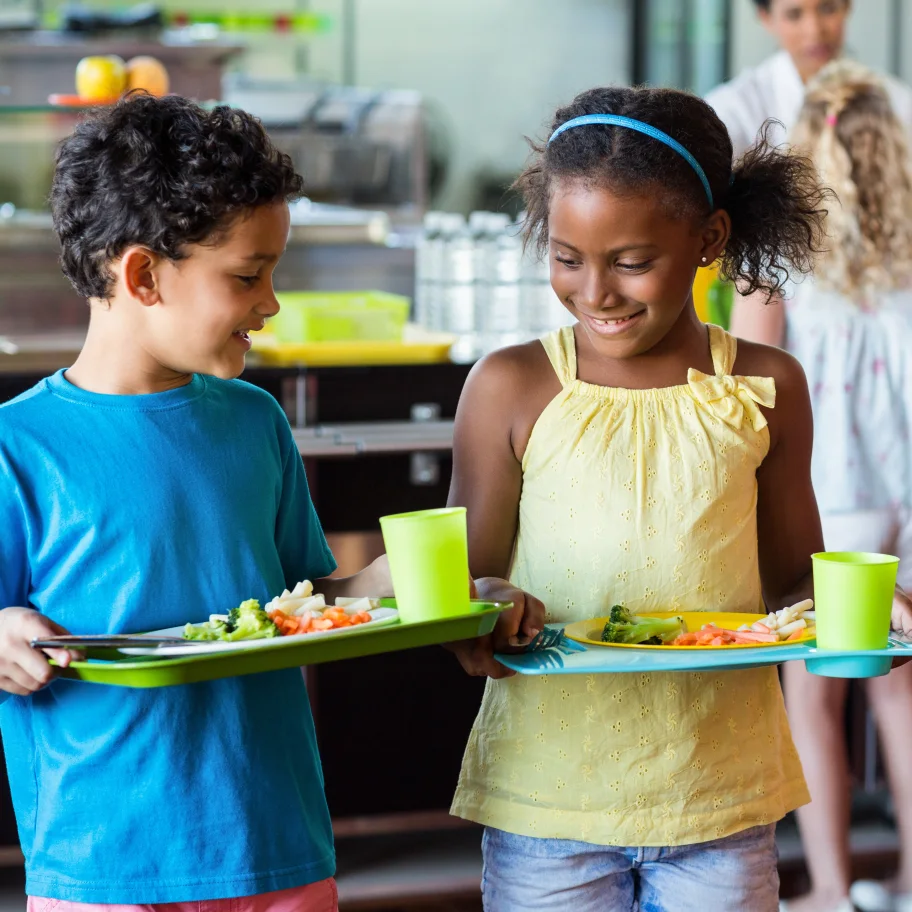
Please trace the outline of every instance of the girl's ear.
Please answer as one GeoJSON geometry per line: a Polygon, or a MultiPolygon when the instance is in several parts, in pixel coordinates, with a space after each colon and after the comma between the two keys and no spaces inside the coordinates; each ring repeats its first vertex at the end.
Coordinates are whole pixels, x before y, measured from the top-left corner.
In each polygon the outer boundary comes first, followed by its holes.
{"type": "Polygon", "coordinates": [[[718,209],[709,216],[703,226],[701,233],[701,247],[699,255],[699,265],[703,266],[713,263],[724,251],[731,233],[731,220],[728,213],[722,209],[718,209]]]}

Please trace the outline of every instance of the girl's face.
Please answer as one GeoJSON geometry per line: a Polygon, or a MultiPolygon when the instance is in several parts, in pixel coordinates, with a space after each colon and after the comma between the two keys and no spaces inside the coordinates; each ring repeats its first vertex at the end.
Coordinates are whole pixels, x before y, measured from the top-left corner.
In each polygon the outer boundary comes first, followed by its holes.
{"type": "Polygon", "coordinates": [[[850,5],[849,0],[772,0],[769,10],[760,10],[761,21],[791,57],[803,81],[807,82],[826,64],[839,55],[844,44],[846,23],[850,5]]]}
{"type": "Polygon", "coordinates": [[[548,218],[550,274],[553,289],[587,335],[595,351],[610,358],[627,359],[651,350],[667,335],[687,307],[692,309],[692,285],[703,255],[712,263],[726,239],[724,234],[713,243],[712,234],[695,227],[690,218],[669,218],[659,194],[619,196],[608,190],[576,182],[562,182],[553,186],[548,218]]]}

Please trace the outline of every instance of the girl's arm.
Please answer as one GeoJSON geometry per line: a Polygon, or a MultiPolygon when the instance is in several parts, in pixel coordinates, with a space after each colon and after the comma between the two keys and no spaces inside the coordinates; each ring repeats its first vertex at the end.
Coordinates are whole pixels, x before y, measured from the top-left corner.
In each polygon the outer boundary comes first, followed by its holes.
{"type": "MultiPolygon", "coordinates": [[[[499,351],[479,362],[470,373],[460,398],[455,424],[452,478],[448,505],[467,507],[469,565],[481,598],[513,601],[514,609],[501,615],[495,635],[457,644],[452,647],[468,673],[498,678],[513,674],[493,659],[494,649],[528,640],[543,627],[544,609],[540,601],[505,582],[510,570],[517,527],[522,480],[521,455],[535,420],[522,416],[523,409],[536,402],[535,368],[542,376],[540,361],[548,362],[540,345],[527,346],[499,351]]],[[[544,392],[543,402],[556,391],[544,392]]]]}
{"type": "Polygon", "coordinates": [[[736,293],[732,314],[730,331],[736,336],[745,340],[781,348],[784,344],[786,324],[785,306],[780,295],[769,296],[766,292],[760,291],[751,295],[743,296],[736,293]]]}
{"type": "Polygon", "coordinates": [[[812,596],[811,555],[824,549],[820,518],[811,479],[811,454],[813,438],[812,412],[806,379],[798,362],[783,352],[751,346],[757,375],[774,377],[776,384],[776,407],[768,412],[770,432],[770,451],[758,471],[758,505],[757,512],[760,570],[763,593],[768,610],[777,610],[812,596]]]}
{"type": "Polygon", "coordinates": [[[328,604],[333,604],[336,597],[391,597],[393,592],[387,556],[383,554],[362,570],[352,576],[341,578],[324,578],[314,581],[314,591],[323,594],[328,604]]]}
{"type": "MultiPolygon", "coordinates": [[[[810,398],[804,373],[797,361],[784,353],[767,350],[759,360],[769,360],[768,366],[749,358],[758,367],[750,373],[775,377],[777,390],[777,407],[768,413],[771,437],[770,452],[758,471],[758,505],[757,512],[760,568],[764,599],[768,610],[777,610],[814,596],[810,555],[825,550],[820,519],[810,473],[813,432],[810,398]]],[[[891,629],[912,638],[912,599],[897,585],[894,597],[891,621],[891,629]]],[[[894,667],[912,660],[894,660],[894,667]]]]}

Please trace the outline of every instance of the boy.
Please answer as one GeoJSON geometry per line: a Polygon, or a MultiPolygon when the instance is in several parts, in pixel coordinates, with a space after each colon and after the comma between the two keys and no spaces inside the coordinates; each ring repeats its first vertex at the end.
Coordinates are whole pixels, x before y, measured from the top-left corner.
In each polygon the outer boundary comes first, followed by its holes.
{"type": "MultiPolygon", "coordinates": [[[[392,594],[384,558],[348,580],[325,579],[337,567],[320,530],[288,422],[271,396],[235,378],[242,372],[250,334],[278,310],[271,279],[289,232],[288,202],[302,194],[302,180],[252,116],[223,107],[208,113],[183,98],[136,95],[87,118],[59,148],[51,201],[64,272],[92,309],[86,343],[76,362],[0,408],[0,692],[0,724],[26,868],[31,911],[64,904],[129,905],[215,901],[214,910],[332,910],[336,908],[332,835],[309,706],[301,674],[294,670],[144,691],[55,680],[45,656],[29,647],[31,638],[73,630],[81,634],[131,632],[183,624],[255,597],[262,602],[307,577],[327,596],[392,594]]],[[[51,657],[66,665],[67,653],[52,650],[51,657]]]]}

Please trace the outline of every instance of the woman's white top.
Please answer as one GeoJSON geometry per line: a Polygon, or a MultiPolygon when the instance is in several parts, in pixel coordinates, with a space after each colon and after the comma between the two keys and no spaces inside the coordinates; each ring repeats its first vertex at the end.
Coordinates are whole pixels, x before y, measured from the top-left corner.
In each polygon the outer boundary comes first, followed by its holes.
{"type": "MultiPolygon", "coordinates": [[[[786,51],[780,51],[753,68],[747,69],[734,79],[715,88],[706,96],[706,100],[716,111],[729,130],[736,160],[755,143],[763,124],[771,117],[781,123],[773,127],[770,137],[774,145],[784,144],[788,133],[797,121],[804,98],[804,85],[790,56],[786,51]]],[[[895,112],[912,135],[912,88],[889,76],[882,75],[895,112]]]]}

